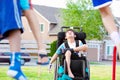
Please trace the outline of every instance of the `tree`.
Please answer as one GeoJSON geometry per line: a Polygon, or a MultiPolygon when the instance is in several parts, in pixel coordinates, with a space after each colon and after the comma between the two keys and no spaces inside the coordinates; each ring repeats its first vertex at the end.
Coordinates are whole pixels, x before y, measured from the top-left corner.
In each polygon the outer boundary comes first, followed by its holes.
{"type": "Polygon", "coordinates": [[[47,55],[52,57],[55,53],[55,52],[57,49],[56,44],[57,46],[57,40],[53,41],[50,45],[50,53],[47,55]]]}
{"type": "Polygon", "coordinates": [[[87,36],[88,41],[90,39],[99,39],[97,40],[103,39],[105,32],[105,31],[102,26],[103,26],[100,14],[98,10],[94,10],[92,7],[92,5],[90,1],[91,0],[77,0],[76,2],[72,0],[68,0],[66,6],[67,4],[67,8],[66,9],[62,9],[61,11],[62,17],[61,15],[62,20],[62,24],[65,26],[69,26],[82,27],[83,31],[86,32],[87,36]]]}

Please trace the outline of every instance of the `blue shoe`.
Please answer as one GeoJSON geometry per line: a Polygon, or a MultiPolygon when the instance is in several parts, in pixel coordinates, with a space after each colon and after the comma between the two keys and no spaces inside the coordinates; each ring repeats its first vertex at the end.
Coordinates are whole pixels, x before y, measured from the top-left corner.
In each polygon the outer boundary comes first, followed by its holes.
{"type": "Polygon", "coordinates": [[[17,80],[27,80],[26,76],[24,75],[21,69],[21,53],[19,52],[15,52],[17,53],[13,53],[11,54],[10,63],[11,63],[9,69],[7,73],[7,75],[17,80]]]}

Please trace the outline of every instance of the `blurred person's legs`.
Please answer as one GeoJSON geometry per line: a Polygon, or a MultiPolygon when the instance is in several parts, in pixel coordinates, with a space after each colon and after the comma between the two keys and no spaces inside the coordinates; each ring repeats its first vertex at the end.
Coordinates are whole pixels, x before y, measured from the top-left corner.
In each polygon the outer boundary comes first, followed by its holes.
{"type": "Polygon", "coordinates": [[[95,8],[99,9],[103,23],[111,38],[114,42],[117,47],[117,49],[119,53],[119,59],[120,57],[120,36],[118,32],[117,28],[114,21],[114,18],[110,9],[109,6],[112,2],[112,0],[93,0],[93,4],[95,8]]]}
{"type": "Polygon", "coordinates": [[[27,80],[23,73],[22,74],[21,66],[20,55],[21,57],[20,53],[21,55],[20,50],[20,39],[21,41],[20,35],[22,31],[23,33],[23,28],[21,20],[21,15],[19,0],[1,0],[0,3],[0,8],[1,6],[0,11],[0,35],[5,38],[6,37],[8,37],[10,46],[10,52],[11,50],[10,55],[11,53],[10,60],[10,64],[8,72],[7,71],[8,76],[9,76],[18,80],[27,80]]]}
{"type": "Polygon", "coordinates": [[[27,19],[31,29],[35,38],[37,42],[38,48],[38,63],[37,61],[38,65],[40,63],[48,62],[48,57],[46,56],[42,56],[40,55],[41,53],[45,55],[46,55],[48,54],[44,54],[45,49],[43,48],[45,48],[45,44],[42,43],[42,37],[39,35],[43,35],[40,33],[39,24],[39,22],[35,14],[35,13],[32,8],[31,0],[21,0],[21,6],[23,10],[23,14],[25,15],[27,19]]]}
{"type": "Polygon", "coordinates": [[[11,52],[10,65],[9,69],[7,73],[9,76],[14,78],[18,80],[27,80],[21,69],[21,57],[20,48],[21,38],[21,34],[20,30],[13,30],[15,31],[10,31],[9,34],[8,38],[9,40],[10,48],[11,52]]]}
{"type": "Polygon", "coordinates": [[[114,42],[117,47],[117,51],[119,52],[119,59],[120,57],[120,36],[118,32],[117,28],[115,24],[113,16],[109,7],[110,6],[107,6],[99,9],[100,11],[100,15],[101,13],[103,23],[106,29],[110,35],[111,38],[114,42]]]}

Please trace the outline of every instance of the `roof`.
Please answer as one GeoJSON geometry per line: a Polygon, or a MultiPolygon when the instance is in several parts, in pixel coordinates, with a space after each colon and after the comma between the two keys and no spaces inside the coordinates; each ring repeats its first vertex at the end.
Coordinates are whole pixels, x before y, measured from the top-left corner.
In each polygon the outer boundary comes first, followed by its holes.
{"type": "Polygon", "coordinates": [[[116,26],[120,27],[120,17],[115,17],[116,26]]]}
{"type": "Polygon", "coordinates": [[[51,7],[39,5],[33,5],[34,9],[35,9],[44,17],[51,23],[58,23],[56,17],[56,15],[59,13],[60,9],[60,8],[51,7]]]}
{"type": "Polygon", "coordinates": [[[56,36],[58,32],[60,32],[61,27],[58,25],[57,25],[49,31],[49,35],[51,35],[54,36],[52,35],[56,36]]]}

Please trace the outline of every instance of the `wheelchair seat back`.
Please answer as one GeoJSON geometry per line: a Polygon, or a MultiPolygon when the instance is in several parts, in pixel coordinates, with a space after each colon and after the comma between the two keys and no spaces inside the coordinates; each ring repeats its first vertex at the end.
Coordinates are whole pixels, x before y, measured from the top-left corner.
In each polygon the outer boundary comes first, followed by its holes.
{"type": "MultiPolygon", "coordinates": [[[[75,32],[76,37],[75,40],[81,40],[83,44],[86,44],[85,37],[86,39],[86,34],[83,32],[75,32]]],[[[57,39],[58,37],[57,44],[57,49],[65,40],[65,32],[59,32],[58,35],[57,39]]]]}

